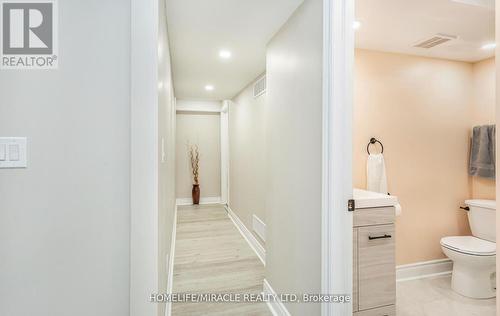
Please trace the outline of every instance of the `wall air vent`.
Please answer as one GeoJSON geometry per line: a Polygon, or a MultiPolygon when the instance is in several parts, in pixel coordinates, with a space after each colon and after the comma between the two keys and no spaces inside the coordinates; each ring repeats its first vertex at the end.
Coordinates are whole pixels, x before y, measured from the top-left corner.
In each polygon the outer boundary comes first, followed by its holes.
{"type": "Polygon", "coordinates": [[[253,94],[254,98],[256,98],[266,92],[267,83],[266,82],[266,75],[264,75],[264,76],[257,80],[254,84],[253,90],[253,94]]]}
{"type": "Polygon", "coordinates": [[[413,47],[415,47],[429,49],[442,44],[448,42],[452,40],[456,40],[457,36],[442,34],[439,33],[431,37],[420,41],[413,45],[413,47]]]}

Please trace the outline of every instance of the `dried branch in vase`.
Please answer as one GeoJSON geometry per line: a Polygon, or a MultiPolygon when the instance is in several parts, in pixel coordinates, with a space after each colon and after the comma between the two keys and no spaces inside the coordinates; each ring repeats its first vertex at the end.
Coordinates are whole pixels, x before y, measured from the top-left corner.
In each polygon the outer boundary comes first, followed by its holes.
{"type": "Polygon", "coordinates": [[[200,158],[198,147],[197,145],[193,145],[195,146],[190,146],[190,153],[191,165],[193,177],[194,184],[199,184],[199,156],[200,158]]]}

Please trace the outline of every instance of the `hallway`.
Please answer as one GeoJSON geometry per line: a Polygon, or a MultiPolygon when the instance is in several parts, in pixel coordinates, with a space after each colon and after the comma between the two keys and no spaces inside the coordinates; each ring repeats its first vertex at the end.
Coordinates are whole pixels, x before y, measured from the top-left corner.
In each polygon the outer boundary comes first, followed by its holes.
{"type": "MultiPolygon", "coordinates": [[[[264,273],[264,266],[234,225],[223,206],[219,204],[191,206],[178,206],[173,287],[173,293],[262,293],[264,273]]],[[[172,315],[176,316],[191,315],[271,315],[265,303],[174,303],[172,307],[172,315]]]]}

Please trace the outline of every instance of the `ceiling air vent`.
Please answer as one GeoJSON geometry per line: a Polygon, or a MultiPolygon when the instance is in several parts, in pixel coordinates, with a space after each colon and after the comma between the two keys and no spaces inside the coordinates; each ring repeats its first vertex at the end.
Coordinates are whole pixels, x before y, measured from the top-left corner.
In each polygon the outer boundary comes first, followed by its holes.
{"type": "Polygon", "coordinates": [[[457,39],[457,36],[442,34],[436,34],[430,38],[420,41],[413,45],[413,47],[415,47],[429,49],[436,46],[440,45],[449,41],[457,39]]]}
{"type": "Polygon", "coordinates": [[[267,87],[266,81],[266,77],[264,74],[264,76],[257,80],[254,85],[253,90],[253,94],[254,98],[256,98],[266,92],[266,85],[267,87]]]}
{"type": "Polygon", "coordinates": [[[486,8],[492,10],[496,9],[495,8],[495,0],[450,0],[453,2],[459,3],[467,5],[476,6],[486,8]]]}

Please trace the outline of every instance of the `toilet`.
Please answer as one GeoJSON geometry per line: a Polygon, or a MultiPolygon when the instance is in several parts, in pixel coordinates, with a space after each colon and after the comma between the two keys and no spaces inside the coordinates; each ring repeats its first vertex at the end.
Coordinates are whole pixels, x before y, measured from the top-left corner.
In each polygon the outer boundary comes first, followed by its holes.
{"type": "Polygon", "coordinates": [[[495,268],[496,260],[496,221],[495,217],[496,205],[496,201],[492,200],[467,200],[465,202],[472,236],[452,236],[442,238],[440,243],[444,254],[453,261],[453,266],[451,287],[456,292],[467,297],[481,299],[491,298],[495,297],[495,288],[496,272],[495,268]]]}

